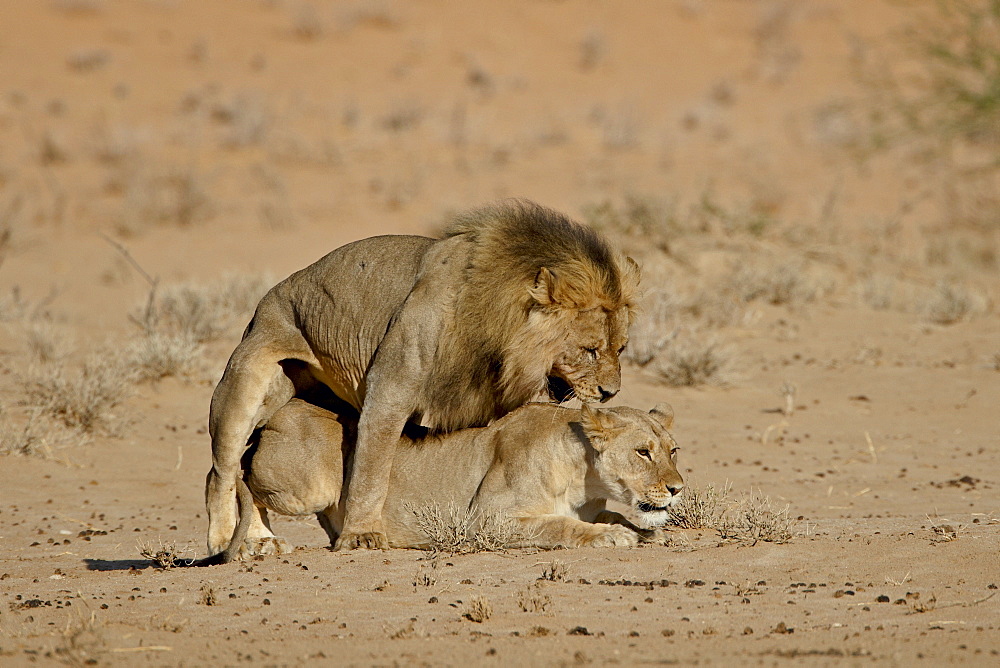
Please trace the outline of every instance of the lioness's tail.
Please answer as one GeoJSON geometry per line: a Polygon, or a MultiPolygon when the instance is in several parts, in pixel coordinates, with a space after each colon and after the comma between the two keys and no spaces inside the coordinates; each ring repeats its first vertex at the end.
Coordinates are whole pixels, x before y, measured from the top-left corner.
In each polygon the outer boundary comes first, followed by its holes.
{"type": "Polygon", "coordinates": [[[246,483],[242,477],[237,477],[236,490],[239,509],[239,517],[235,532],[227,547],[223,552],[190,562],[188,565],[196,567],[209,566],[229,563],[236,560],[240,549],[246,539],[252,519],[252,513],[254,509],[253,497],[246,483]]]}

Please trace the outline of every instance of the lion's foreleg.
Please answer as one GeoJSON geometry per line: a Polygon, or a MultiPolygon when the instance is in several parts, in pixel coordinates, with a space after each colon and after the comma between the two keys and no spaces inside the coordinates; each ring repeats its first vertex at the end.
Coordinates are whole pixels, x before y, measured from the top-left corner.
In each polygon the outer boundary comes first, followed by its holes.
{"type": "Polygon", "coordinates": [[[345,476],[346,496],[344,524],[342,531],[335,544],[337,550],[361,548],[374,549],[388,549],[388,542],[381,516],[387,493],[393,458],[400,435],[405,424],[405,419],[387,419],[370,415],[374,410],[363,410],[358,429],[358,439],[349,473],[345,476]]]}
{"type": "Polygon", "coordinates": [[[240,462],[252,431],[293,396],[295,390],[280,366],[281,355],[247,339],[242,342],[233,353],[226,370],[213,395],[208,426],[212,441],[212,467],[206,480],[206,505],[209,522],[207,543],[209,554],[216,554],[226,549],[237,523],[236,483],[241,473],[240,462]]]}

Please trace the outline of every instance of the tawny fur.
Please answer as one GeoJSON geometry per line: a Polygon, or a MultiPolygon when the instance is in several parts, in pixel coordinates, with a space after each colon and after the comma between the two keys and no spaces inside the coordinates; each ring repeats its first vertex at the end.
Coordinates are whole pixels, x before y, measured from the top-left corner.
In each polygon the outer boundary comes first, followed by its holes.
{"type": "MultiPolygon", "coordinates": [[[[237,519],[236,490],[241,458],[252,433],[291,398],[324,386],[361,411],[352,483],[348,486],[346,523],[339,547],[385,547],[380,516],[396,441],[408,420],[442,432],[488,423],[544,392],[551,377],[559,379],[582,400],[597,401],[612,397],[620,388],[619,354],[625,344],[638,284],[638,268],[590,230],[531,202],[509,201],[459,216],[441,240],[409,236],[373,237],[340,248],[276,285],[261,301],[214,394],[209,421],[214,461],[206,483],[209,554],[221,552],[231,540],[237,519]]],[[[249,539],[269,540],[274,537],[264,522],[255,522],[249,539]]]]}

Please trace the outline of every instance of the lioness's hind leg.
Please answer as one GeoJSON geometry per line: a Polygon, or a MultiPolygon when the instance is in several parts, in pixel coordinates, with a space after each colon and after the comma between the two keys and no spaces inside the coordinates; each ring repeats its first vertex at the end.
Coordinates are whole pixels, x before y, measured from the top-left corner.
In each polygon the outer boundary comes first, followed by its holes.
{"type": "Polygon", "coordinates": [[[289,354],[267,341],[263,343],[251,334],[235,350],[213,395],[209,420],[213,463],[206,482],[206,505],[209,519],[208,542],[209,555],[223,551],[232,537],[237,522],[236,481],[240,474],[240,462],[253,430],[265,421],[295,394],[293,384],[284,374],[280,363],[289,354]]]}
{"type": "Polygon", "coordinates": [[[244,556],[271,555],[283,554],[291,551],[286,541],[276,536],[271,529],[267,508],[255,504],[255,511],[252,516],[248,532],[240,553],[244,556]]]}

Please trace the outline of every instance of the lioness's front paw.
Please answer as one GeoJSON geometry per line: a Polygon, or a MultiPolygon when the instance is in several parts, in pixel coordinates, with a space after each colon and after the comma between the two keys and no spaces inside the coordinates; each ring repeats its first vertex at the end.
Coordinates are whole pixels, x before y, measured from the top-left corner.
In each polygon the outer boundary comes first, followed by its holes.
{"type": "Polygon", "coordinates": [[[667,531],[660,529],[646,529],[638,531],[639,540],[641,543],[665,546],[670,544],[670,538],[667,531]]]}
{"type": "Polygon", "coordinates": [[[341,551],[359,549],[378,549],[385,550],[389,547],[386,535],[381,532],[371,531],[373,532],[353,533],[342,533],[337,540],[334,546],[334,550],[341,551]]]}
{"type": "Polygon", "coordinates": [[[584,540],[582,545],[592,547],[625,547],[636,546],[639,541],[639,536],[634,531],[623,526],[616,525],[612,526],[602,526],[598,532],[584,540]]]}

